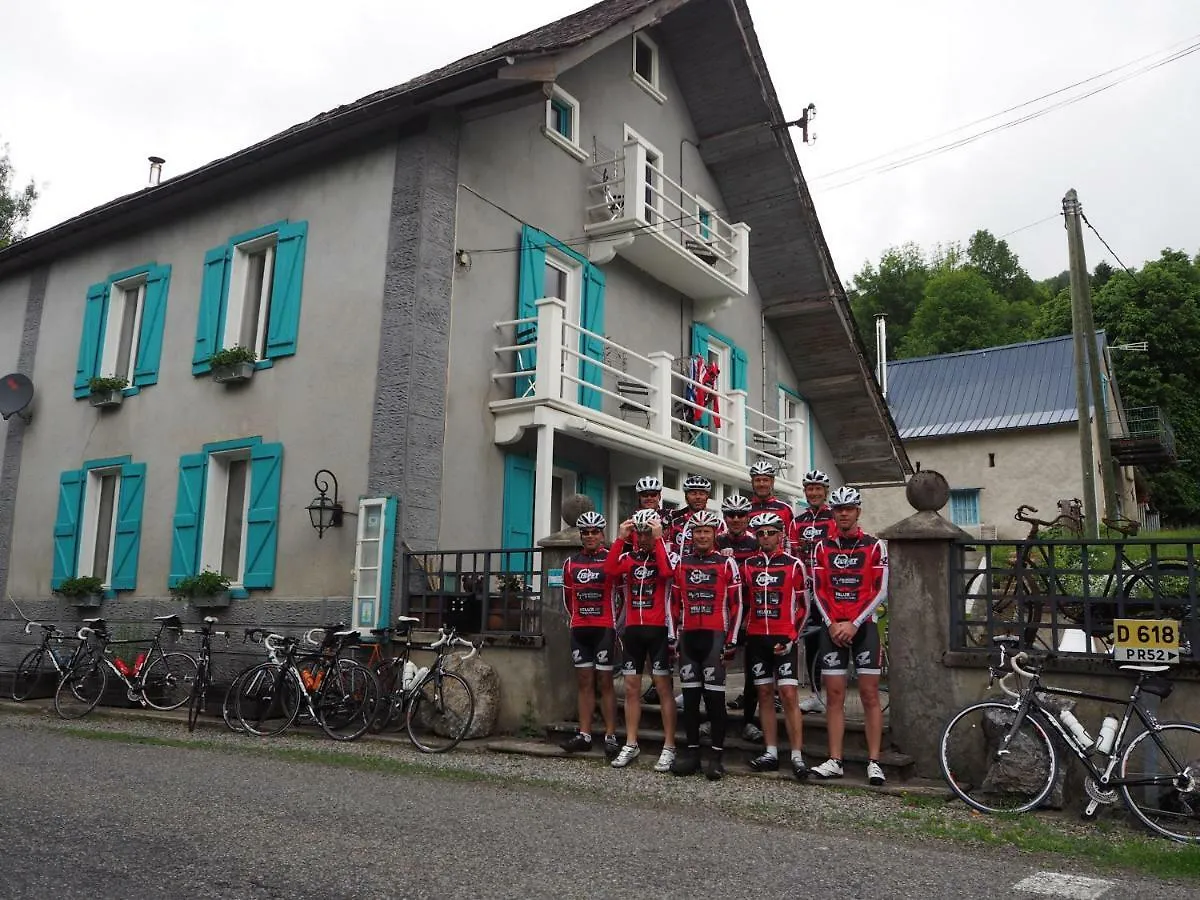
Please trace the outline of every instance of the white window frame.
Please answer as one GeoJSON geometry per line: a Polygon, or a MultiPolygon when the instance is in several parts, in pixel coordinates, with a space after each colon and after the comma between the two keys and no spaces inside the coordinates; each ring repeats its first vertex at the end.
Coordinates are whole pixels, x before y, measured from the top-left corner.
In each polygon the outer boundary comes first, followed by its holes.
{"type": "Polygon", "coordinates": [[[79,549],[76,564],[76,572],[79,577],[96,576],[93,566],[99,529],[100,490],[102,478],[111,474],[116,478],[110,527],[108,556],[102,580],[104,590],[110,590],[118,515],[122,485],[122,467],[118,465],[87,470],[84,489],[84,499],[81,516],[79,549]]]}
{"type": "Polygon", "coordinates": [[[705,243],[712,244],[715,240],[717,231],[715,223],[715,206],[697,194],[694,198],[696,207],[695,212],[696,220],[694,224],[694,231],[696,238],[705,243]],[[701,212],[709,214],[709,222],[705,226],[700,220],[701,212]],[[706,227],[709,234],[703,234],[706,227]]]}
{"type": "MultiPolygon", "coordinates": [[[[663,207],[663,199],[664,185],[662,179],[664,172],[664,158],[662,152],[626,123],[623,130],[624,135],[623,142],[636,141],[646,149],[647,167],[653,167],[657,171],[654,198],[654,202],[651,206],[655,214],[655,221],[650,225],[661,228],[664,220],[663,207]]],[[[644,197],[639,197],[639,206],[644,211],[647,205],[644,197]]]]}
{"type": "Polygon", "coordinates": [[[201,529],[201,544],[199,556],[199,571],[210,570],[220,573],[225,539],[224,525],[227,514],[228,484],[228,462],[238,460],[247,461],[246,479],[242,515],[242,530],[237,577],[230,579],[231,589],[243,589],[247,549],[248,513],[252,491],[251,448],[241,448],[209,453],[208,459],[203,518],[201,529]]]}
{"type": "Polygon", "coordinates": [[[576,260],[550,247],[545,251],[546,265],[554,268],[567,275],[567,292],[568,296],[557,298],[563,300],[566,305],[565,317],[567,321],[577,326],[581,323],[583,281],[582,274],[582,265],[576,260]]]}
{"type": "Polygon", "coordinates": [[[361,605],[365,597],[373,604],[372,615],[373,620],[387,626],[387,622],[380,622],[379,610],[384,579],[384,573],[382,568],[385,543],[389,538],[387,523],[387,498],[378,498],[363,498],[359,502],[355,551],[354,586],[352,605],[354,627],[362,634],[369,633],[370,627],[358,624],[362,617],[361,605]],[[378,538],[369,539],[378,543],[375,566],[363,566],[363,545],[367,539],[365,535],[368,518],[372,513],[379,516],[378,538]],[[373,594],[362,593],[363,573],[373,569],[375,573],[375,589],[373,594]]]}
{"type": "Polygon", "coordinates": [[[241,344],[241,332],[245,309],[250,268],[248,260],[251,256],[265,251],[267,258],[264,268],[259,303],[266,301],[267,315],[260,307],[254,344],[251,348],[259,360],[265,358],[266,342],[270,305],[272,299],[275,256],[279,233],[274,232],[236,245],[233,249],[229,294],[226,309],[225,325],[221,348],[228,349],[241,344]]]}
{"type": "Polygon", "coordinates": [[[104,337],[100,371],[102,375],[124,379],[132,386],[137,362],[137,354],[145,302],[147,274],[143,273],[114,283],[109,288],[104,337]],[[126,312],[125,292],[134,289],[138,291],[134,314],[135,318],[131,338],[127,372],[115,372],[120,346],[120,340],[126,312]]]}
{"type": "MultiPolygon", "coordinates": [[[[731,369],[733,357],[732,347],[710,334],[707,341],[705,362],[709,362],[709,355],[715,353],[718,358],[717,363],[719,370],[715,389],[722,394],[727,394],[725,386],[731,384],[731,369]]],[[[726,404],[722,404],[719,416],[721,423],[720,428],[713,431],[710,425],[710,433],[725,438],[730,438],[730,416],[726,404]]],[[[723,440],[714,439],[717,446],[712,448],[718,456],[726,456],[732,453],[732,445],[723,440]]]]}
{"type": "Polygon", "coordinates": [[[631,51],[631,78],[634,83],[648,94],[658,103],[665,103],[666,97],[661,88],[661,54],[658,44],[643,32],[634,33],[631,51]],[[637,72],[637,47],[639,42],[643,43],[650,49],[652,61],[651,68],[651,78],[647,80],[637,72]]]}
{"type": "Polygon", "coordinates": [[[555,83],[551,88],[551,95],[546,99],[544,118],[541,130],[546,137],[580,162],[587,162],[588,154],[580,145],[579,138],[581,125],[580,120],[581,107],[579,101],[555,83]],[[563,136],[553,125],[553,103],[556,99],[571,108],[571,135],[563,136]]]}
{"type": "Polygon", "coordinates": [[[782,387],[778,387],[778,396],[777,418],[786,425],[790,421],[798,421],[802,423],[801,438],[801,444],[799,448],[799,457],[802,461],[801,470],[805,472],[810,471],[813,467],[810,455],[810,445],[809,430],[811,426],[807,402],[782,387]],[[794,404],[796,408],[796,415],[792,417],[787,416],[787,409],[789,404],[794,404]]]}

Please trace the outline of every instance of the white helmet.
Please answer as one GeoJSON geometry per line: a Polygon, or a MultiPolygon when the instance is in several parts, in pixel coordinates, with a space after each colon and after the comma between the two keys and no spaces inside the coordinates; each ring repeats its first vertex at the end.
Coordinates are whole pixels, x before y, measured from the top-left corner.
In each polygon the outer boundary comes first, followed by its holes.
{"type": "Polygon", "coordinates": [[[651,531],[655,524],[660,524],[660,520],[656,510],[650,509],[640,509],[633,513],[631,520],[633,526],[636,531],[651,531]]]}
{"type": "Polygon", "coordinates": [[[802,480],[802,484],[806,486],[810,484],[814,484],[829,487],[831,483],[829,476],[823,471],[814,469],[804,474],[802,480]]]}
{"type": "Polygon", "coordinates": [[[690,518],[689,523],[691,528],[706,527],[719,528],[721,524],[721,519],[716,512],[706,509],[695,511],[690,518]]]}
{"type": "Polygon", "coordinates": [[[748,513],[752,507],[749,499],[739,494],[732,494],[725,498],[722,504],[722,512],[727,513],[735,513],[737,512],[748,513]]]}
{"type": "Polygon", "coordinates": [[[635,493],[661,492],[662,486],[660,479],[654,476],[647,476],[641,478],[636,482],[635,489],[635,493]]]}
{"type": "Polygon", "coordinates": [[[751,465],[749,472],[750,477],[761,476],[766,476],[775,477],[776,473],[776,465],[769,461],[764,459],[760,459],[751,465]]]}
{"type": "Polygon", "coordinates": [[[586,528],[595,528],[604,529],[607,525],[606,519],[601,513],[593,511],[585,511],[576,520],[576,527],[581,529],[586,528]]]}
{"type": "Polygon", "coordinates": [[[773,528],[782,530],[784,526],[783,520],[777,513],[770,511],[766,511],[753,516],[749,523],[750,530],[757,530],[761,528],[773,528]]]}
{"type": "Polygon", "coordinates": [[[690,475],[683,483],[682,487],[683,491],[703,491],[711,493],[712,487],[712,482],[707,478],[701,475],[690,475]]]}
{"type": "Polygon", "coordinates": [[[848,486],[843,486],[834,490],[830,496],[828,502],[831,507],[861,507],[862,501],[860,492],[855,488],[848,486]]]}

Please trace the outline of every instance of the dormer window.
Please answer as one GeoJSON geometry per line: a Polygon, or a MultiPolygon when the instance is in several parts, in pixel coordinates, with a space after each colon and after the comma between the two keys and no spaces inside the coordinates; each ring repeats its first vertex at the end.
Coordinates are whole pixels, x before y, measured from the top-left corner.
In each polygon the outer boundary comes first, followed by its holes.
{"type": "Polygon", "coordinates": [[[579,161],[587,161],[588,155],[580,145],[580,103],[558,85],[554,85],[545,106],[545,120],[542,126],[543,134],[579,161]]]}
{"type": "Polygon", "coordinates": [[[633,37],[633,63],[631,76],[633,81],[660,103],[665,102],[665,95],[661,92],[660,79],[660,53],[657,44],[642,32],[633,37]]]}

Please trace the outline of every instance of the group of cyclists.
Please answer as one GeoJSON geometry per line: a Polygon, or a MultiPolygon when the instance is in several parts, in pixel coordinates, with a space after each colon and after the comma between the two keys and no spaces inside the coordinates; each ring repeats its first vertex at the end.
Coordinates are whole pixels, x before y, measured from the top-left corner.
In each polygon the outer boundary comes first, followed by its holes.
{"type": "Polygon", "coordinates": [[[606,758],[614,768],[624,768],[638,758],[642,678],[648,663],[653,684],[646,696],[659,700],[665,736],[654,770],[688,776],[702,770],[710,781],[724,777],[723,750],[730,722],[725,697],[726,663],[743,647],[747,683],[744,695],[727,706],[743,711],[743,736],[765,747],[749,764],[754,771],[777,771],[780,765],[777,708],[782,708],[795,779],[843,777],[844,701],[851,658],[856,669],[868,748],[867,778],[873,786],[885,783],[881,766],[882,718],[879,696],[882,651],[874,614],[887,597],[887,545],[860,529],[861,494],[849,485],[830,491],[830,477],[818,469],[802,476],[806,503],[799,511],[774,495],[775,467],[765,459],[750,466],[751,498],[736,494],[724,498],[720,514],[708,508],[713,483],[695,474],[683,481],[685,505],[675,510],[662,507],[662,481],[651,475],[637,481],[638,510],[620,524],[611,546],[606,539],[607,520],[600,512],[586,511],[576,521],[583,547],[563,563],[563,597],[571,628],[571,652],[578,679],[579,731],[561,745],[571,753],[591,750],[598,689],[606,758]],[[829,759],[809,769],[803,756],[802,711],[826,711],[829,759]],[[613,672],[624,675],[626,738],[619,742],[613,672]],[[799,645],[803,638],[813,696],[801,704],[799,645]],[[702,700],[710,742],[707,760],[701,760],[702,700]],[[677,750],[675,730],[681,706],[686,745],[677,750]],[[677,662],[681,693],[673,692],[673,673],[677,662]],[[754,723],[756,707],[764,710],[760,728],[754,723]],[[813,616],[820,618],[819,627],[804,627],[813,616]],[[826,700],[819,699],[818,678],[823,682],[826,700]]]}

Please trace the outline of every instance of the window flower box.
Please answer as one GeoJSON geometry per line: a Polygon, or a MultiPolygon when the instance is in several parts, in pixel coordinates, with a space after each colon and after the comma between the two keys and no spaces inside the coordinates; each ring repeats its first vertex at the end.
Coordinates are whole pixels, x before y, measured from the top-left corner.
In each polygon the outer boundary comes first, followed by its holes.
{"type": "Polygon", "coordinates": [[[241,383],[249,380],[253,377],[255,370],[256,355],[252,350],[239,346],[217,351],[211,358],[212,375],[214,382],[225,384],[241,383]]]}
{"type": "Polygon", "coordinates": [[[233,599],[229,579],[217,572],[207,569],[197,575],[182,578],[171,590],[172,596],[190,601],[194,607],[207,609],[228,607],[233,599]]]}
{"type": "Polygon", "coordinates": [[[92,576],[66,578],[54,592],[68,601],[69,604],[77,608],[94,609],[101,606],[103,599],[103,584],[100,578],[92,576]]]}
{"type": "Polygon", "coordinates": [[[96,408],[109,408],[118,406],[123,402],[124,396],[123,391],[128,385],[127,379],[118,377],[104,376],[90,378],[88,385],[89,391],[89,403],[96,408]]]}

